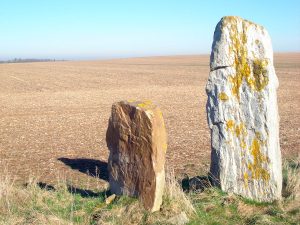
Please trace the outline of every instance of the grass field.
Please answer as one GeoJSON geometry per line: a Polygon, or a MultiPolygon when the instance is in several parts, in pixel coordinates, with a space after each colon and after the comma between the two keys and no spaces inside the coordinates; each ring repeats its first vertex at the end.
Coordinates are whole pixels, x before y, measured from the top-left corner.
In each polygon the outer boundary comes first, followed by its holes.
{"type": "Polygon", "coordinates": [[[90,225],[94,224],[103,225],[177,225],[181,224],[198,225],[218,225],[223,224],[234,225],[299,225],[300,217],[300,166],[300,157],[297,161],[285,161],[283,173],[284,174],[283,197],[282,201],[270,203],[260,203],[231,194],[227,194],[214,187],[207,185],[203,192],[192,192],[184,193],[176,179],[172,170],[167,170],[166,186],[163,197],[163,203],[160,210],[154,213],[150,213],[144,209],[136,199],[123,196],[118,196],[114,198],[105,190],[100,190],[92,191],[73,187],[71,182],[66,180],[62,177],[58,177],[55,186],[47,185],[34,178],[30,179],[25,185],[20,185],[14,184],[10,176],[6,175],[4,170],[0,175],[0,225],[7,225],[31,224],[36,225],[48,224],[52,225],[63,224],[69,225],[73,224],[90,225]]]}
{"type": "MultiPolygon", "coordinates": [[[[167,165],[173,166],[177,174],[186,173],[191,176],[198,174],[208,168],[210,157],[210,137],[206,119],[205,105],[206,101],[205,86],[209,71],[209,55],[201,56],[183,56],[124,59],[105,61],[81,61],[5,64],[0,64],[0,165],[7,167],[7,173],[16,178],[20,182],[25,182],[30,175],[39,178],[39,182],[50,184],[54,183],[58,174],[62,174],[77,187],[83,188],[106,186],[107,175],[106,166],[108,151],[105,141],[105,136],[112,103],[116,101],[130,99],[150,99],[161,107],[164,115],[168,133],[169,146],[167,154],[167,165]]],[[[275,54],[275,65],[280,84],[278,95],[280,118],[280,140],[282,153],[284,158],[293,158],[299,153],[300,145],[300,54],[275,54]]]]}

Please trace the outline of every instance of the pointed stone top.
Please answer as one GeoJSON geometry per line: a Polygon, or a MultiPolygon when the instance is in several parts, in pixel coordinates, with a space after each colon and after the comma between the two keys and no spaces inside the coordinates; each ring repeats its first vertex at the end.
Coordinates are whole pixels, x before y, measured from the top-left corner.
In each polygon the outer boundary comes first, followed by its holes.
{"type": "Polygon", "coordinates": [[[222,17],[220,22],[221,22],[223,26],[226,26],[230,24],[233,25],[240,21],[241,22],[245,23],[249,25],[254,25],[252,26],[261,27],[259,28],[264,29],[264,27],[251,21],[241,18],[243,17],[235,16],[226,16],[222,17]]]}
{"type": "Polygon", "coordinates": [[[273,63],[273,53],[271,41],[267,31],[263,26],[254,23],[237,16],[224,16],[217,25],[215,30],[210,63],[211,70],[217,69],[221,67],[233,67],[239,64],[250,64],[257,59],[265,59],[273,63]]]}
{"type": "Polygon", "coordinates": [[[253,90],[259,92],[264,90],[269,85],[276,88],[278,85],[278,81],[276,76],[269,76],[268,71],[273,75],[273,52],[270,38],[265,28],[252,22],[236,16],[226,16],[221,19],[215,30],[210,62],[211,71],[228,68],[226,70],[231,70],[232,76],[229,76],[229,80],[232,84],[232,94],[237,98],[235,99],[240,100],[240,94],[243,81],[253,90]]]}
{"type": "Polygon", "coordinates": [[[128,100],[123,102],[126,103],[130,105],[141,109],[142,110],[146,110],[144,111],[156,108],[156,105],[150,100],[145,100],[141,101],[135,100],[128,100]]]}
{"type": "Polygon", "coordinates": [[[123,109],[127,108],[129,109],[127,110],[132,110],[128,108],[133,108],[143,113],[145,113],[149,119],[153,119],[152,118],[156,113],[162,118],[163,116],[161,111],[159,107],[150,100],[125,100],[123,101],[117,102],[113,104],[113,107],[117,105],[120,105],[125,108],[123,109]]]}

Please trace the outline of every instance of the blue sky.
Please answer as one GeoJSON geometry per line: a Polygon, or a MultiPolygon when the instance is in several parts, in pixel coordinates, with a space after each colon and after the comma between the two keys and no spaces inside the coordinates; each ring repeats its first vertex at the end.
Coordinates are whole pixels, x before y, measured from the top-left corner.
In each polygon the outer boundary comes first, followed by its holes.
{"type": "Polygon", "coordinates": [[[25,58],[87,59],[98,59],[142,56],[165,55],[206,54],[210,52],[214,28],[222,16],[229,15],[237,15],[265,26],[271,36],[275,52],[291,52],[300,51],[300,1],[278,0],[253,0],[249,1],[235,0],[216,0],[212,1],[188,0],[90,0],[0,0],[0,60],[18,57],[25,58]]]}

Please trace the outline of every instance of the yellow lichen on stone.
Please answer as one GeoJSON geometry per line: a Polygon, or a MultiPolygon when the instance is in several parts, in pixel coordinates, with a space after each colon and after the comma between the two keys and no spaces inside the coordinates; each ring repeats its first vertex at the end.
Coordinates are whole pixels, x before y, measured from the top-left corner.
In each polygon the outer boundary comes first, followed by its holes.
{"type": "Polygon", "coordinates": [[[262,139],[260,132],[255,131],[257,132],[255,132],[255,137],[259,140],[261,141],[262,139]]]}
{"type": "Polygon", "coordinates": [[[163,146],[162,146],[164,151],[166,152],[167,150],[167,143],[164,143],[163,146]]]}
{"type": "Polygon", "coordinates": [[[246,144],[245,140],[247,135],[247,130],[244,124],[245,123],[241,123],[235,126],[235,134],[237,138],[238,138],[240,143],[240,147],[243,149],[246,149],[246,144]]]}
{"type": "Polygon", "coordinates": [[[266,68],[268,64],[268,62],[267,60],[263,60],[255,59],[253,62],[253,75],[254,79],[253,86],[257,92],[263,90],[268,83],[269,81],[269,79],[267,75],[267,70],[266,68]]]}
{"type": "Polygon", "coordinates": [[[231,130],[233,133],[234,127],[234,121],[232,120],[228,120],[226,124],[226,128],[227,130],[231,130]]]}
{"type": "MultiPolygon", "coordinates": [[[[238,17],[230,16],[228,17],[224,17],[223,22],[223,27],[226,26],[229,28],[231,43],[229,46],[229,53],[233,54],[234,60],[233,66],[235,69],[235,74],[231,75],[228,79],[232,86],[231,90],[233,95],[240,101],[240,88],[244,80],[245,80],[248,86],[257,91],[262,91],[268,83],[268,79],[266,67],[267,60],[259,60],[257,59],[250,63],[248,58],[247,39],[247,35],[246,35],[249,25],[254,25],[251,23],[238,17]],[[242,28],[241,32],[238,28],[238,23],[239,19],[241,22],[242,28]]],[[[255,43],[259,44],[259,40],[256,40],[255,43]]]]}
{"type": "Polygon", "coordinates": [[[243,175],[244,179],[244,184],[247,189],[248,186],[248,182],[249,176],[247,172],[246,171],[243,175]]]}
{"type": "Polygon", "coordinates": [[[162,126],[165,127],[165,124],[163,119],[163,115],[160,109],[158,112],[159,117],[162,122],[162,126]]]}
{"type": "Polygon", "coordinates": [[[136,105],[139,107],[145,109],[149,109],[152,105],[152,101],[148,100],[146,100],[136,105]]]}
{"type": "Polygon", "coordinates": [[[229,99],[228,95],[224,92],[220,92],[222,93],[219,93],[218,98],[223,101],[227,101],[229,99]]]}
{"type": "Polygon", "coordinates": [[[158,112],[160,119],[163,119],[163,115],[161,111],[159,110],[158,112]]]}
{"type": "Polygon", "coordinates": [[[244,20],[240,17],[236,16],[226,16],[222,18],[223,27],[224,26],[228,26],[226,25],[231,24],[237,21],[238,20],[244,20]]]}
{"type": "Polygon", "coordinates": [[[236,125],[235,130],[236,136],[238,136],[238,137],[242,135],[242,136],[246,136],[247,135],[247,131],[245,125],[242,123],[238,124],[240,125],[236,125]]]}
{"type": "Polygon", "coordinates": [[[247,80],[250,75],[251,71],[250,67],[247,61],[247,55],[248,55],[246,46],[247,40],[246,31],[247,33],[247,24],[242,19],[242,24],[243,32],[239,32],[238,29],[238,20],[242,18],[236,17],[226,17],[225,22],[226,20],[226,23],[230,24],[230,36],[232,44],[229,47],[229,51],[233,53],[234,57],[234,66],[236,73],[228,78],[232,85],[232,94],[237,97],[239,101],[240,97],[239,91],[242,84],[244,78],[247,80]]]}
{"type": "Polygon", "coordinates": [[[241,123],[236,125],[234,121],[232,120],[228,120],[226,123],[226,130],[228,130],[233,134],[235,135],[238,140],[242,149],[246,149],[247,146],[245,141],[247,134],[247,130],[244,124],[245,123],[241,123]]]}
{"type": "Polygon", "coordinates": [[[268,171],[264,167],[263,168],[264,164],[268,163],[268,160],[266,156],[262,154],[261,150],[260,141],[255,137],[250,148],[250,151],[253,158],[253,163],[248,163],[248,169],[251,173],[251,178],[257,180],[261,179],[262,180],[267,182],[270,178],[270,175],[268,171]]]}
{"type": "Polygon", "coordinates": [[[240,145],[240,146],[242,149],[246,149],[247,146],[245,140],[241,140],[240,145]]]}

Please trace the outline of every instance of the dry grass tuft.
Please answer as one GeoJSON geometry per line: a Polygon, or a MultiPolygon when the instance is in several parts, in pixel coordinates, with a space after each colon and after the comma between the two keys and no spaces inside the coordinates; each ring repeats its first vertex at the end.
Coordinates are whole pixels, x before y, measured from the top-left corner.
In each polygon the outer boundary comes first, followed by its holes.
{"type": "Polygon", "coordinates": [[[285,160],[283,166],[283,189],[282,193],[284,198],[285,198],[285,205],[284,210],[289,213],[293,214],[297,217],[298,215],[298,220],[300,220],[300,167],[300,155],[298,155],[298,157],[294,160],[285,160]]]}
{"type": "Polygon", "coordinates": [[[166,185],[164,194],[163,199],[163,203],[160,211],[152,213],[150,213],[142,208],[144,207],[135,199],[126,197],[119,197],[110,207],[104,208],[99,210],[95,215],[98,219],[98,224],[120,224],[124,225],[143,224],[176,224],[182,220],[186,219],[195,215],[195,209],[187,195],[183,191],[181,187],[176,179],[174,173],[174,169],[166,171],[166,185]]]}
{"type": "Polygon", "coordinates": [[[285,160],[284,163],[283,168],[283,197],[293,199],[299,199],[300,197],[300,154],[295,160],[291,160],[289,161],[285,160]]]}
{"type": "MultiPolygon", "coordinates": [[[[14,180],[4,173],[5,174],[0,176],[0,224],[6,225],[27,224],[67,224],[71,224],[71,223],[58,216],[54,209],[48,206],[49,201],[57,199],[53,197],[53,193],[44,190],[40,188],[37,184],[37,179],[30,178],[26,186],[19,186],[14,184],[14,180]]],[[[68,196],[71,197],[63,200],[67,200],[71,201],[72,196],[68,196]]],[[[61,205],[61,201],[56,203],[61,205]]]]}
{"type": "Polygon", "coordinates": [[[166,186],[163,198],[163,204],[159,212],[151,213],[143,209],[142,205],[138,201],[137,199],[124,196],[118,197],[110,204],[105,204],[104,194],[95,197],[83,196],[71,191],[66,179],[59,177],[54,187],[50,186],[41,186],[37,178],[30,178],[26,185],[21,186],[14,183],[14,179],[10,178],[4,170],[0,177],[0,225],[33,224],[93,224],[97,223],[102,225],[109,224],[122,224],[126,225],[137,224],[176,224],[179,219],[187,220],[195,214],[195,210],[190,200],[182,190],[174,175],[174,170],[170,170],[167,174],[166,179],[166,186]]]}
{"type": "Polygon", "coordinates": [[[88,192],[82,193],[83,189],[74,189],[65,178],[57,178],[56,186],[44,186],[40,184],[36,178],[31,178],[25,186],[17,185],[11,177],[4,170],[0,176],[0,225],[33,224],[94,224],[109,225],[120,224],[124,225],[147,224],[184,224],[189,220],[191,224],[287,224],[296,224],[300,220],[299,183],[299,160],[287,163],[285,163],[284,178],[284,189],[286,196],[280,204],[274,203],[262,203],[247,199],[231,194],[224,193],[220,189],[213,187],[207,188],[202,192],[191,192],[186,195],[175,177],[173,168],[166,171],[166,186],[160,211],[152,213],[145,210],[136,198],[132,198],[124,196],[117,197],[109,204],[105,204],[105,192],[91,192],[92,195],[87,195],[88,192]]]}
{"type": "Polygon", "coordinates": [[[90,224],[90,216],[94,207],[98,204],[103,202],[103,196],[86,198],[80,196],[80,194],[72,193],[66,180],[60,177],[57,178],[57,183],[55,187],[49,186],[43,186],[38,180],[38,178],[31,177],[25,185],[19,185],[15,184],[13,179],[4,171],[0,176],[0,225],[39,224],[47,224],[54,225],[59,224],[63,225],[68,224],[90,224]]]}
{"type": "Polygon", "coordinates": [[[194,207],[191,201],[187,195],[183,192],[182,188],[178,182],[176,178],[174,173],[174,169],[168,169],[166,175],[166,186],[164,196],[164,200],[171,203],[171,207],[175,213],[181,212],[183,208],[189,216],[191,216],[196,212],[194,207]]]}

